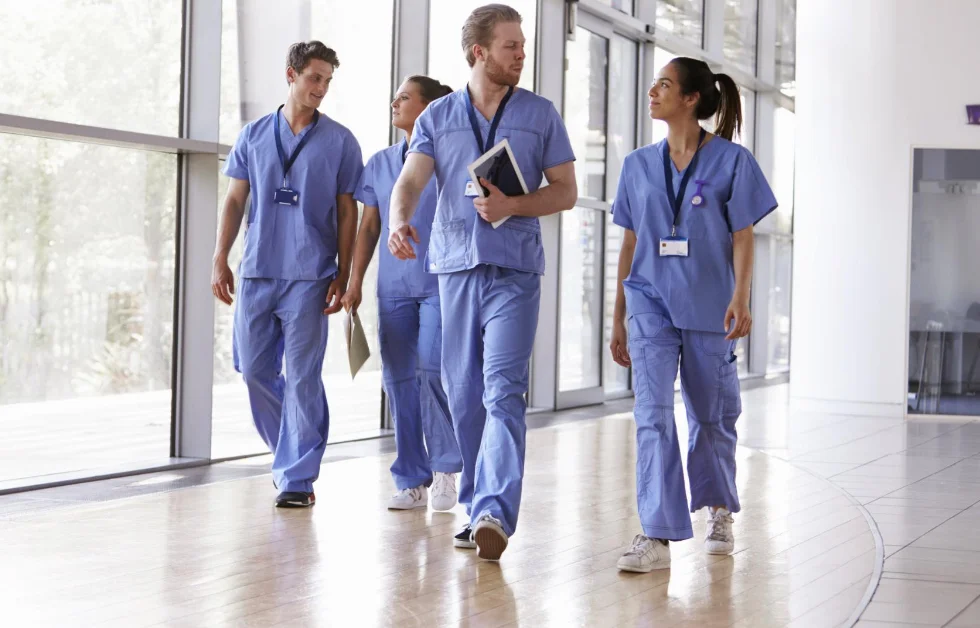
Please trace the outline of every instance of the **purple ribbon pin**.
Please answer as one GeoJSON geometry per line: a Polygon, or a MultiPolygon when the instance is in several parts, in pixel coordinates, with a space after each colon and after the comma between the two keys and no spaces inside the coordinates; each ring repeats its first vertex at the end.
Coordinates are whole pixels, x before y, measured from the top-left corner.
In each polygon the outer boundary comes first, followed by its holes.
{"type": "Polygon", "coordinates": [[[702,205],[704,201],[704,198],[702,192],[703,187],[708,182],[704,180],[695,180],[694,182],[697,186],[695,194],[692,198],[692,205],[698,207],[702,205]]]}

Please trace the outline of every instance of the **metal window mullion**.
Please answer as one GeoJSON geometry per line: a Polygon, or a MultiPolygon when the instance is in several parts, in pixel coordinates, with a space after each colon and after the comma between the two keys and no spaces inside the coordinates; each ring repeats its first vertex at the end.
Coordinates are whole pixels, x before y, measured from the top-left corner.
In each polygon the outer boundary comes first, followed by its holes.
{"type": "MultiPolygon", "coordinates": [[[[557,405],[558,373],[559,311],[559,281],[561,271],[559,257],[561,229],[561,215],[554,215],[541,218],[541,236],[546,262],[546,274],[541,278],[539,318],[531,362],[530,403],[533,407],[555,409],[557,405]]],[[[558,111],[563,111],[565,52],[566,3],[562,0],[541,0],[537,3],[535,75],[535,89],[538,94],[552,101],[558,111]]]]}
{"type": "Polygon", "coordinates": [[[116,129],[79,124],[0,113],[0,133],[4,133],[68,141],[73,141],[131,149],[169,153],[193,153],[214,154],[221,148],[218,143],[183,137],[173,137],[116,129]]]}
{"type": "Polygon", "coordinates": [[[208,153],[183,154],[179,160],[180,193],[178,197],[178,269],[175,294],[175,342],[173,394],[174,405],[172,453],[177,457],[206,459],[211,457],[212,399],[214,340],[214,299],[210,290],[210,269],[217,223],[218,187],[218,134],[220,91],[221,3],[204,0],[186,0],[185,8],[183,88],[181,137],[187,140],[207,143],[214,148],[208,153]]]}

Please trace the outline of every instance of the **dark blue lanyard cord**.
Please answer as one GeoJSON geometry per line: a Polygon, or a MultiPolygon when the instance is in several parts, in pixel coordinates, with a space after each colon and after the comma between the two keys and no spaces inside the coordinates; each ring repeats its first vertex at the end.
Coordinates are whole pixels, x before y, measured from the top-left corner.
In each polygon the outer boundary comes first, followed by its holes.
{"type": "Polygon", "coordinates": [[[312,125],[296,147],[291,156],[287,159],[284,152],[280,135],[280,128],[279,117],[284,105],[281,105],[277,110],[275,118],[275,138],[279,158],[283,171],[283,186],[285,187],[287,175],[299,154],[312,135],[319,119],[319,112],[314,110],[312,125]]]}
{"type": "Polygon", "coordinates": [[[676,229],[679,224],[681,206],[688,183],[692,174],[696,167],[700,149],[708,132],[702,128],[699,135],[698,145],[692,158],[683,176],[676,197],[673,187],[673,174],[671,164],[670,151],[668,142],[664,139],[663,154],[663,161],[665,185],[669,202],[673,215],[672,235],[676,235],[676,229]]]}
{"type": "Polygon", "coordinates": [[[513,86],[509,87],[507,93],[501,101],[492,120],[488,136],[486,145],[484,144],[481,130],[477,118],[475,109],[469,87],[468,84],[466,89],[467,103],[467,111],[481,156],[486,152],[487,147],[493,148],[496,132],[505,109],[514,91],[513,86]]]}

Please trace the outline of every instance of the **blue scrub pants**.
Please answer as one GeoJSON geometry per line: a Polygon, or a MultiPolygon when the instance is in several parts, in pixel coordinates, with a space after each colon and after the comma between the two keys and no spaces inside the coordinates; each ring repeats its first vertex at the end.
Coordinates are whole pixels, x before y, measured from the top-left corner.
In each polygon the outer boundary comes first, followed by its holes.
{"type": "Polygon", "coordinates": [[[274,456],[272,468],[274,481],[280,491],[311,492],[318,475],[328,436],[329,413],[321,374],[328,333],[328,317],[322,314],[330,279],[313,281],[242,278],[240,282],[234,324],[234,357],[236,370],[242,374],[247,387],[253,419],[258,432],[274,456]],[[283,356],[288,373],[284,379],[282,372],[283,356]]]}
{"type": "Polygon", "coordinates": [[[517,525],[524,471],[526,428],[525,418],[530,358],[537,325],[540,296],[540,275],[495,266],[481,265],[469,270],[439,275],[443,326],[442,373],[463,462],[459,496],[474,524],[484,515],[489,514],[500,520],[507,535],[513,535],[517,525]]]}
{"type": "Polygon", "coordinates": [[[431,485],[433,472],[458,473],[462,470],[462,463],[453,428],[448,402],[441,380],[442,327],[439,296],[425,298],[379,298],[379,335],[383,383],[394,422],[397,456],[390,470],[398,490],[431,485]]]}
{"type": "Polygon", "coordinates": [[[741,412],[740,391],[734,352],[736,341],[725,340],[725,334],[676,329],[667,314],[650,312],[630,315],[628,327],[629,351],[633,367],[635,402],[634,414],[637,427],[637,462],[636,473],[639,517],[645,536],[676,541],[693,538],[690,514],[707,506],[723,506],[733,513],[740,510],[735,481],[736,421],[741,412]],[[687,464],[691,495],[689,510],[679,446],[674,420],[674,385],[678,369],[680,361],[681,388],[688,416],[689,432],[687,464]]]}

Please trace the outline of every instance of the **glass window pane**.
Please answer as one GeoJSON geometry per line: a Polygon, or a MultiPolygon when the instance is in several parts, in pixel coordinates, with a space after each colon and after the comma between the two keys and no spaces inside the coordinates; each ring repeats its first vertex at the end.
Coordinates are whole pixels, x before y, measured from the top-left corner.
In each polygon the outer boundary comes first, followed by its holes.
{"type": "Polygon", "coordinates": [[[337,51],[341,64],[330,87],[330,91],[322,106],[325,113],[350,129],[360,144],[364,161],[378,151],[390,145],[390,131],[392,87],[392,51],[394,0],[374,0],[354,2],[339,0],[321,1],[312,3],[312,38],[322,40],[337,51]],[[365,33],[370,33],[370,45],[365,45],[365,33]]]}
{"type": "Polygon", "coordinates": [[[915,149],[913,160],[913,180],[910,283],[908,394],[909,414],[980,415],[980,283],[977,235],[980,231],[980,150],[915,149]]]}
{"type": "MultiPolygon", "coordinates": [[[[470,72],[461,43],[461,29],[466,19],[474,9],[488,3],[482,0],[430,0],[429,17],[429,75],[454,89],[461,89],[469,80],[470,72]]],[[[518,86],[530,90],[534,90],[534,70],[535,30],[537,7],[537,0],[510,0],[506,4],[517,10],[522,16],[522,29],[526,39],[524,69],[518,86]]]]}
{"type": "MultiPolygon", "coordinates": [[[[662,48],[656,47],[654,51],[654,65],[652,77],[655,79],[661,71],[676,55],[662,48]]],[[[667,137],[667,125],[665,121],[653,119],[652,122],[652,132],[651,143],[655,143],[659,142],[667,137]]],[[[644,93],[644,102],[649,104],[649,97],[644,93]]],[[[648,107],[646,110],[646,115],[650,115],[648,107]]],[[[646,85],[645,89],[649,90],[650,85],[646,85]]]]}
{"type": "Polygon", "coordinates": [[[657,6],[656,29],[661,32],[667,32],[673,35],[702,45],[704,0],[657,0],[657,6]]]}
{"type": "Polygon", "coordinates": [[[724,54],[726,59],[747,72],[754,74],[756,70],[758,0],[725,0],[724,54]]]}
{"type": "Polygon", "coordinates": [[[602,222],[605,212],[577,207],[562,214],[561,251],[559,361],[559,390],[564,391],[600,386],[600,347],[602,335],[600,324],[602,299],[599,293],[603,269],[602,250],[602,222]]]}
{"type": "MultiPolygon", "coordinates": [[[[245,385],[240,374],[235,371],[233,352],[233,331],[234,313],[239,301],[235,298],[231,307],[215,300],[213,388],[212,393],[212,458],[222,458],[248,454],[263,453],[268,450],[253,425],[245,385]]],[[[229,254],[229,266],[234,271],[236,291],[240,283],[239,267],[243,253],[244,225],[229,254]]],[[[218,215],[219,222],[230,179],[223,175],[219,177],[218,215]]],[[[242,223],[247,225],[247,217],[242,223]]]]}
{"type": "Polygon", "coordinates": [[[35,0],[31,2],[0,2],[0,22],[3,26],[0,50],[0,112],[10,114],[169,136],[179,135],[182,40],[182,3],[171,0],[101,0],[97,2],[80,2],[76,0],[35,0]]]}
{"type": "Polygon", "coordinates": [[[769,315],[767,327],[768,341],[767,372],[784,371],[790,369],[790,319],[793,244],[791,239],[771,237],[770,278],[769,282],[768,311],[769,315]]]}
{"type": "Polygon", "coordinates": [[[160,461],[170,456],[171,382],[177,179],[177,159],[174,155],[0,133],[0,339],[0,460],[0,481],[125,464],[160,461]],[[105,173],[111,173],[112,191],[107,195],[105,173]]]}
{"type": "Polygon", "coordinates": [[[740,86],[740,93],[743,118],[743,125],[741,134],[736,136],[735,142],[740,144],[752,151],[754,150],[754,132],[756,95],[753,91],[740,86]]]}
{"type": "Polygon", "coordinates": [[[780,86],[781,91],[791,97],[795,97],[796,78],[795,73],[796,29],[796,0],[776,0],[776,25],[777,29],[775,58],[776,62],[776,84],[780,86]]]}
{"type": "Polygon", "coordinates": [[[634,0],[596,0],[600,3],[620,11],[629,15],[633,15],[634,7],[634,0]]]}
{"type": "Polygon", "coordinates": [[[603,342],[601,347],[603,362],[603,380],[605,393],[615,393],[628,390],[630,385],[630,370],[619,365],[611,358],[609,350],[611,338],[618,274],[618,263],[624,235],[624,230],[613,223],[612,213],[605,213],[606,222],[604,296],[603,342]]]}
{"type": "Polygon", "coordinates": [[[606,80],[608,40],[585,29],[578,27],[573,41],[567,42],[566,50],[567,64],[565,83],[565,120],[574,153],[577,157],[576,173],[579,196],[603,200],[605,193],[606,138],[606,80]]]}
{"type": "Polygon", "coordinates": [[[638,46],[636,42],[615,34],[610,43],[609,88],[609,102],[610,114],[608,118],[609,130],[608,134],[605,200],[611,203],[615,196],[622,165],[625,158],[636,146],[637,102],[637,70],[638,46]]]}
{"type": "Polygon", "coordinates": [[[232,145],[244,123],[274,111],[286,98],[285,63],[288,46],[296,41],[319,40],[336,51],[341,64],[335,74],[328,94],[321,104],[321,111],[350,129],[359,141],[365,161],[370,155],[389,145],[393,0],[369,0],[355,3],[336,0],[304,4],[309,10],[305,16],[300,10],[285,13],[273,4],[250,3],[248,13],[237,12],[235,0],[223,0],[223,12],[221,109],[220,142],[232,145]],[[269,36],[267,23],[272,19],[279,29],[275,37],[269,36]],[[371,46],[364,46],[364,32],[371,32],[371,46]]]}
{"type": "Polygon", "coordinates": [[[774,136],[773,189],[779,205],[777,209],[773,214],[774,228],[781,233],[791,233],[793,225],[795,186],[794,182],[795,170],[795,113],[784,108],[777,108],[774,113],[774,136]]]}
{"type": "Polygon", "coordinates": [[[737,359],[737,372],[739,376],[749,373],[748,364],[749,347],[751,340],[751,335],[738,341],[734,352],[737,359]]]}

